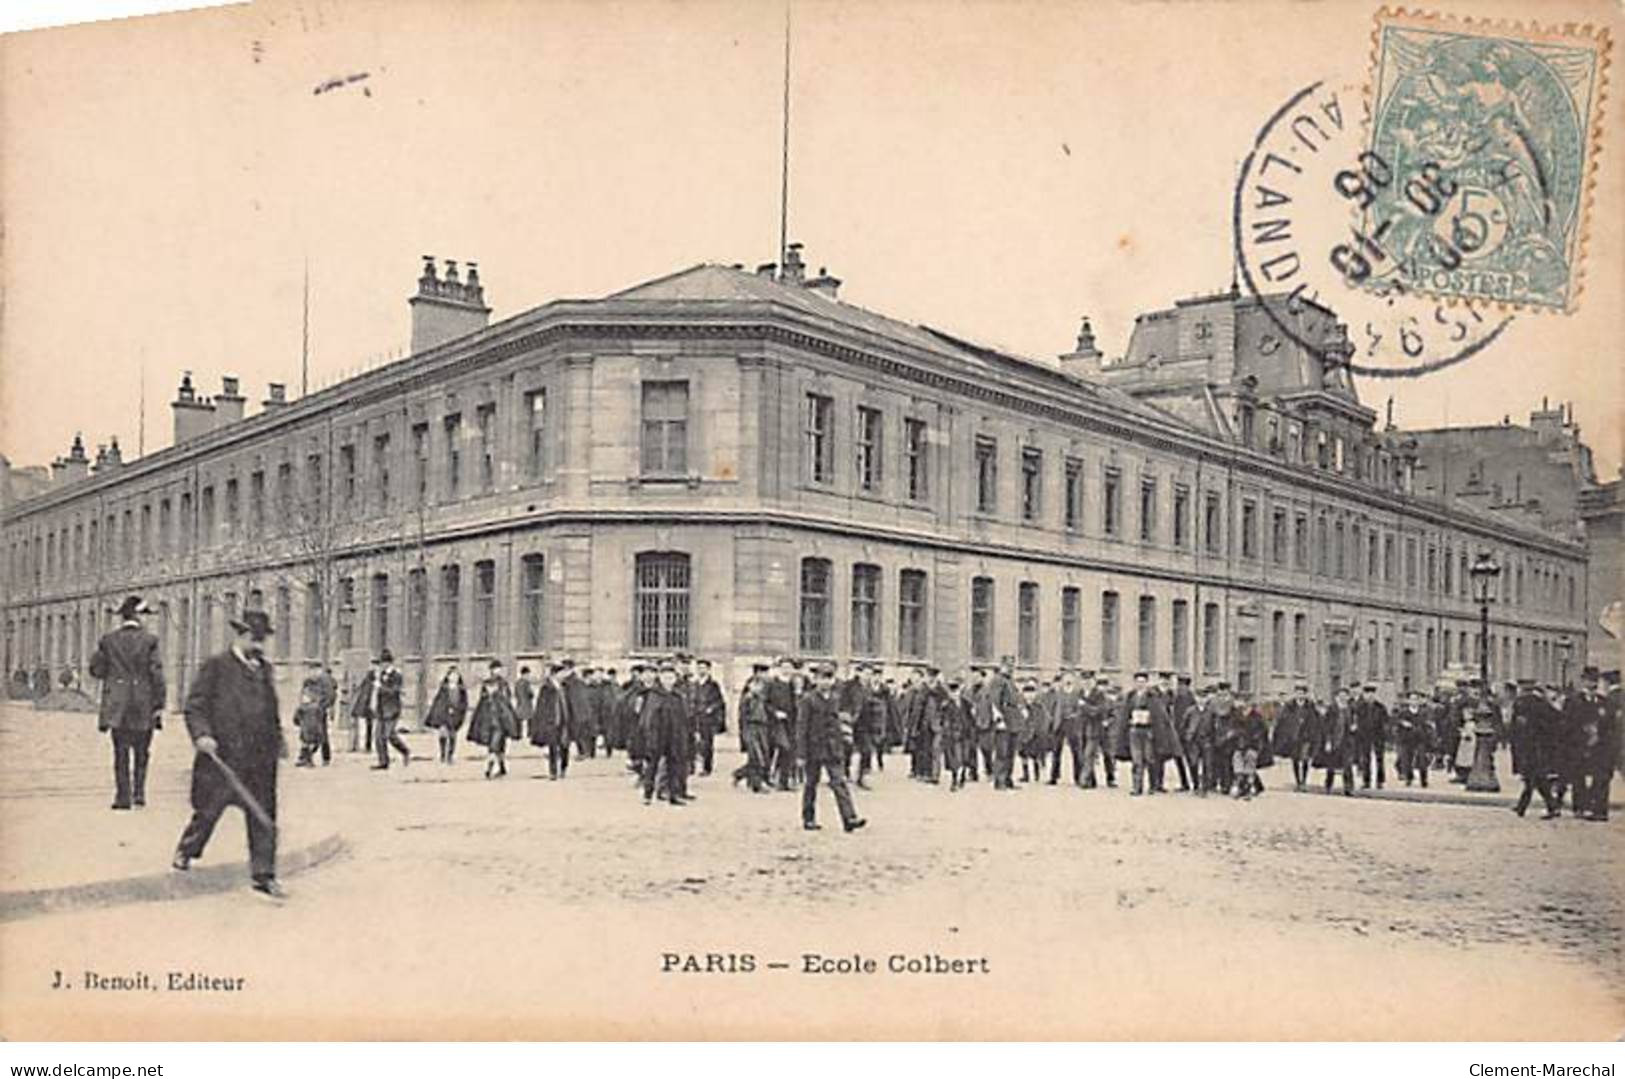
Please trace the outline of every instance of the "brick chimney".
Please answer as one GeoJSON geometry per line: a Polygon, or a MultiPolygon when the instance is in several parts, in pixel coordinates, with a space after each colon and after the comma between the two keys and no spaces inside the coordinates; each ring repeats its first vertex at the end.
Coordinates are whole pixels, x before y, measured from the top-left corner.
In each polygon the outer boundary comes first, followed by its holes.
{"type": "Polygon", "coordinates": [[[245,398],[241,395],[239,379],[235,376],[227,375],[222,377],[222,391],[213,399],[216,411],[214,424],[216,428],[240,421],[244,418],[245,398]]]}
{"type": "Polygon", "coordinates": [[[806,282],[806,288],[830,300],[836,300],[841,280],[830,275],[825,267],[820,267],[818,276],[806,282]]]}
{"type": "Polygon", "coordinates": [[[287,407],[286,386],[282,383],[273,382],[268,384],[268,391],[266,399],[262,403],[262,411],[269,412],[278,410],[287,407]]]}
{"type": "Polygon", "coordinates": [[[57,484],[69,483],[89,477],[90,465],[80,433],[76,433],[69,453],[53,462],[51,467],[53,482],[57,484]]]}
{"type": "Polygon", "coordinates": [[[487,326],[491,309],[484,304],[483,291],[476,263],[468,262],[466,280],[459,279],[456,260],[446,260],[444,276],[437,275],[434,257],[426,254],[416,294],[409,299],[412,315],[411,353],[415,354],[478,331],[487,326]]]}
{"type": "Polygon", "coordinates": [[[174,444],[178,445],[207,433],[215,427],[215,406],[207,400],[196,395],[190,371],[185,371],[176,398],[171,404],[174,423],[174,444]]]}

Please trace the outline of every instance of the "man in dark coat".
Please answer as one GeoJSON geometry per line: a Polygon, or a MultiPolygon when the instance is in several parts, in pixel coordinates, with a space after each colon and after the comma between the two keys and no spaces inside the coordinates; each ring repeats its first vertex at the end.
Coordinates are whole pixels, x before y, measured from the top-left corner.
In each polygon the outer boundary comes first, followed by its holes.
{"type": "Polygon", "coordinates": [[[1148,779],[1150,793],[1162,793],[1160,758],[1173,750],[1170,723],[1163,697],[1150,689],[1148,672],[1140,671],[1134,675],[1134,688],[1122,703],[1122,724],[1127,727],[1132,773],[1132,796],[1138,796],[1145,792],[1148,779]]]}
{"type": "Polygon", "coordinates": [[[559,687],[563,690],[569,706],[570,726],[569,740],[574,744],[578,756],[588,756],[587,747],[596,743],[596,732],[592,723],[591,693],[589,684],[582,672],[577,669],[574,658],[566,656],[559,661],[557,679],[559,687]]]}
{"type": "MultiPolygon", "coordinates": [[[[529,665],[520,665],[516,680],[513,685],[514,708],[516,720],[521,737],[529,737],[533,744],[546,745],[547,740],[537,741],[534,723],[537,695],[537,685],[529,665]]],[[[544,659],[544,674],[546,668],[544,659]]]]}
{"type": "Polygon", "coordinates": [[[275,899],[285,897],[276,879],[276,780],[278,760],[286,755],[286,743],[279,719],[271,665],[263,656],[263,642],[274,631],[265,612],[250,610],[230,623],[237,636],[229,649],[205,661],[191,687],[184,706],[187,730],[198,752],[193,765],[191,800],[194,811],[180,838],[172,865],[182,871],[202,854],[222,813],[233,804],[243,808],[246,815],[251,874],[255,891],[275,899]]]}
{"type": "Polygon", "coordinates": [[[403,766],[410,764],[410,750],[396,729],[402,710],[403,675],[394,665],[392,653],[384,648],[379,657],[379,667],[370,685],[372,700],[371,713],[374,725],[372,739],[378,760],[371,766],[373,770],[387,770],[390,765],[390,748],[401,752],[403,766]]]}
{"type": "Polygon", "coordinates": [[[967,781],[980,782],[982,776],[986,775],[991,783],[994,776],[994,734],[991,713],[978,707],[987,679],[987,671],[980,667],[971,667],[968,683],[962,688],[962,694],[970,708],[972,719],[972,747],[967,756],[967,781]]]}
{"type": "Polygon", "coordinates": [[[1406,785],[1410,786],[1419,777],[1421,787],[1427,788],[1431,755],[1432,718],[1424,707],[1421,690],[1413,689],[1407,692],[1404,704],[1390,715],[1388,725],[1393,735],[1397,750],[1396,769],[1406,785]]]}
{"type": "Polygon", "coordinates": [[[689,723],[686,704],[678,687],[679,673],[675,664],[668,661],[659,665],[658,683],[644,696],[641,720],[649,756],[644,769],[642,787],[644,805],[652,804],[659,778],[664,777],[663,798],[674,807],[683,806],[690,800],[687,793],[689,723]]]}
{"type": "Polygon", "coordinates": [[[695,662],[696,675],[690,693],[691,715],[696,747],[695,755],[701,774],[707,776],[711,775],[714,768],[715,736],[727,730],[727,706],[722,689],[713,676],[712,662],[700,657],[695,662]]]}
{"type": "Polygon", "coordinates": [[[1343,780],[1343,794],[1352,797],[1353,775],[1352,757],[1354,746],[1351,732],[1356,728],[1355,712],[1349,701],[1349,693],[1347,687],[1339,687],[1332,702],[1316,725],[1317,736],[1315,765],[1325,769],[1324,789],[1328,794],[1332,791],[1335,772],[1341,771],[1343,780]]]}
{"type": "Polygon", "coordinates": [[[373,736],[376,724],[376,687],[380,672],[380,665],[377,657],[369,660],[369,670],[354,688],[351,699],[351,730],[350,753],[362,749],[368,753],[373,753],[373,736]]]}
{"type": "Polygon", "coordinates": [[[1314,704],[1310,698],[1308,684],[1301,681],[1295,684],[1293,697],[1279,711],[1273,737],[1274,755],[1291,760],[1295,790],[1302,791],[1306,789],[1314,750],[1312,742],[1313,728],[1317,717],[1314,704]]]}
{"type": "Polygon", "coordinates": [[[738,721],[742,733],[746,762],[734,771],[732,778],[735,785],[745,779],[753,793],[763,793],[768,781],[768,718],[765,697],[765,692],[770,666],[764,663],[755,663],[740,699],[738,721]]]}
{"type": "Polygon", "coordinates": [[[1610,714],[1608,703],[1599,693],[1599,670],[1588,666],[1582,670],[1580,691],[1568,695],[1563,708],[1563,722],[1565,743],[1564,766],[1572,793],[1573,812],[1578,817],[1589,820],[1606,820],[1608,813],[1607,800],[1618,749],[1617,721],[1610,714]]]}
{"type": "Polygon", "coordinates": [[[1353,749],[1358,765],[1363,789],[1371,789],[1374,763],[1376,789],[1382,789],[1385,781],[1385,756],[1387,744],[1388,711],[1378,697],[1378,686],[1369,682],[1364,685],[1362,698],[1354,707],[1357,720],[1356,736],[1353,749]]]}
{"type": "MultiPolygon", "coordinates": [[[[1191,791],[1196,782],[1190,764],[1191,755],[1186,751],[1183,742],[1187,714],[1195,705],[1195,697],[1192,688],[1192,676],[1186,672],[1177,675],[1177,687],[1172,690],[1168,700],[1169,716],[1179,749],[1174,759],[1179,776],[1182,791],[1191,791]]],[[[1163,677],[1166,681],[1173,672],[1164,672],[1163,677]]]]}
{"type": "Polygon", "coordinates": [[[546,747],[548,758],[548,779],[554,781],[564,778],[568,769],[571,738],[575,727],[573,702],[566,688],[564,675],[567,669],[562,663],[549,665],[541,685],[535,690],[533,710],[530,726],[530,742],[537,747],[546,747]]]}
{"type": "Polygon", "coordinates": [[[772,773],[777,787],[781,791],[789,791],[791,771],[794,763],[794,730],[797,708],[793,661],[788,657],[781,657],[777,662],[775,676],[769,681],[765,691],[765,700],[769,722],[772,773]]]}
{"type": "Polygon", "coordinates": [[[330,724],[333,710],[338,699],[338,684],[330,665],[324,664],[317,673],[305,678],[302,688],[314,693],[317,715],[314,732],[316,736],[310,760],[316,750],[320,751],[324,766],[331,762],[330,724]]]}
{"type": "Polygon", "coordinates": [[[98,730],[111,732],[114,762],[115,796],[111,809],[123,810],[146,805],[144,792],[152,733],[161,727],[161,715],[166,691],[159,641],[143,627],[139,616],[150,612],[139,596],[130,596],[124,600],[117,612],[122,624],[101,638],[90,664],[90,674],[104,682],[99,711],[98,730]]]}
{"type": "Polygon", "coordinates": [[[1012,678],[1014,660],[1007,655],[983,685],[974,704],[977,726],[992,730],[994,746],[993,769],[994,790],[1014,790],[1013,761],[1025,727],[1025,706],[1012,678]]]}
{"type": "Polygon", "coordinates": [[[846,746],[832,689],[835,671],[832,664],[820,663],[814,667],[811,689],[803,694],[797,704],[796,755],[804,766],[805,778],[802,799],[802,818],[804,830],[817,830],[821,827],[816,820],[817,787],[821,770],[835,796],[845,832],[853,832],[867,823],[857,815],[845,777],[846,746]]]}
{"type": "Polygon", "coordinates": [[[1088,790],[1097,787],[1095,764],[1097,760],[1102,760],[1107,786],[1115,788],[1115,760],[1108,733],[1109,721],[1109,708],[1106,690],[1107,678],[1086,670],[1082,676],[1084,743],[1085,775],[1083,785],[1088,790]]]}
{"type": "Polygon", "coordinates": [[[1062,672],[1059,685],[1055,691],[1052,700],[1058,738],[1051,764],[1049,783],[1053,786],[1058,782],[1063,748],[1071,753],[1073,784],[1082,787],[1084,772],[1084,701],[1075,672],[1068,670],[1062,672]]]}
{"type": "Polygon", "coordinates": [[[1520,817],[1524,816],[1535,793],[1539,793],[1545,807],[1545,820],[1560,816],[1562,798],[1553,787],[1562,753],[1562,717],[1556,708],[1536,690],[1532,679],[1526,684],[1520,683],[1520,695],[1514,700],[1511,736],[1513,771],[1523,779],[1523,788],[1513,809],[1520,817]]]}

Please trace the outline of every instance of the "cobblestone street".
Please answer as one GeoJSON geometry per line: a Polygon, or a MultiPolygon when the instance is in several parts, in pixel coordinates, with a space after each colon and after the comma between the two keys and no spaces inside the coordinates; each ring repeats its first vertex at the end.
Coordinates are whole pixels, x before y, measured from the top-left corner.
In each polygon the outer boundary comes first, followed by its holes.
{"type": "MultiPolygon", "coordinates": [[[[871,828],[843,836],[826,793],[822,833],[802,832],[797,794],[753,795],[730,786],[732,735],[714,776],[693,782],[700,800],[683,810],[640,804],[621,759],[576,762],[564,783],[536,779],[546,766],[527,746],[504,781],[484,781],[476,752],[441,767],[427,735],[412,735],[413,764],[372,773],[363,754],[340,753],[331,768],[283,770],[283,852],[336,832],[347,855],[287,879],[291,900],[278,908],[245,888],[183,900],[121,904],[0,922],[0,978],[7,988],[6,1037],[47,1037],[63,1015],[95,1013],[106,1036],[226,1037],[689,1037],[724,1022],[764,1036],[901,1036],[1245,1037],[1481,1039],[1615,1037],[1625,1016],[1621,834],[1618,826],[1517,818],[1505,808],[1292,794],[1284,768],[1265,773],[1272,790],[1254,803],[1043,786],[996,794],[983,783],[958,794],[908,781],[902,757],[857,798],[871,828]],[[891,956],[988,959],[987,974],[888,974],[891,956]],[[876,974],[803,974],[804,954],[877,959],[876,974]],[[669,954],[727,954],[736,973],[661,973],[669,954]],[[247,979],[241,991],[168,991],[169,971],[247,979]],[[153,978],[150,991],[87,991],[83,972],[153,978]],[[1361,1028],[1343,1023],[1338,1002],[1360,1001],[1361,1028]],[[280,1019],[262,1019],[255,1001],[276,1001],[280,1019]],[[289,1001],[309,1004],[305,1018],[290,1018],[289,1001]],[[824,1028],[801,1022],[815,1003],[824,1028]],[[73,988],[50,989],[58,970],[73,988]]],[[[187,752],[178,717],[158,735],[148,809],[109,813],[106,750],[91,717],[47,714],[9,705],[0,728],[0,874],[7,892],[162,871],[185,816],[187,752]]],[[[244,858],[237,814],[224,821],[204,864],[244,858]]]]}

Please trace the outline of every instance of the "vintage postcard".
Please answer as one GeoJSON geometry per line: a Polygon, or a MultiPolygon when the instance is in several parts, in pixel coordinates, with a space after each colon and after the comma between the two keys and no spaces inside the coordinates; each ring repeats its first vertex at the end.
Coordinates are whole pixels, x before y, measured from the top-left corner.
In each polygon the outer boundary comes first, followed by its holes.
{"type": "Polygon", "coordinates": [[[1616,3],[1580,1],[1062,3],[267,0],[0,36],[0,1037],[10,1040],[1616,1040],[1625,1029],[1625,830],[1619,822],[1625,178],[1616,3]]]}

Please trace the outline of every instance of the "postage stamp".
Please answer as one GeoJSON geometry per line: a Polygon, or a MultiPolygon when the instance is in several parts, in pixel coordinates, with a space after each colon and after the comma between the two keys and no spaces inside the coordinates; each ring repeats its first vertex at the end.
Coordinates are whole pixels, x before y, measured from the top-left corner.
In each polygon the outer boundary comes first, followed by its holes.
{"type": "Polygon", "coordinates": [[[1572,310],[1580,294],[1591,178],[1597,152],[1610,42],[1605,30],[1572,25],[1547,30],[1528,24],[1465,20],[1385,9],[1377,13],[1367,160],[1403,183],[1367,184],[1359,194],[1367,237],[1386,254],[1367,287],[1395,286],[1436,296],[1493,300],[1531,310],[1572,310]]]}

